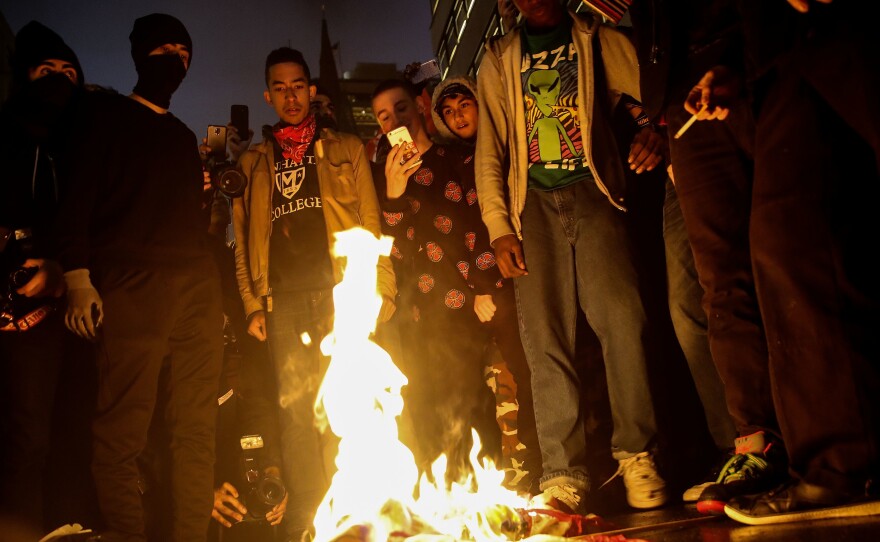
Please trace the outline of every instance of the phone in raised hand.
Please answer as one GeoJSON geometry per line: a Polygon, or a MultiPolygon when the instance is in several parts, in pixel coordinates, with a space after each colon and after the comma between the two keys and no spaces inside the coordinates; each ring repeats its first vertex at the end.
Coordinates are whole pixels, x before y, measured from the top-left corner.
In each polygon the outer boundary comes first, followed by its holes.
{"type": "Polygon", "coordinates": [[[207,131],[207,136],[206,141],[210,151],[208,158],[212,158],[216,161],[223,161],[226,157],[226,148],[227,128],[223,125],[209,125],[207,131]]]}
{"type": "Polygon", "coordinates": [[[402,159],[403,162],[407,161],[415,155],[418,151],[406,126],[402,126],[387,133],[386,136],[391,146],[399,145],[404,149],[405,153],[402,159]]]}

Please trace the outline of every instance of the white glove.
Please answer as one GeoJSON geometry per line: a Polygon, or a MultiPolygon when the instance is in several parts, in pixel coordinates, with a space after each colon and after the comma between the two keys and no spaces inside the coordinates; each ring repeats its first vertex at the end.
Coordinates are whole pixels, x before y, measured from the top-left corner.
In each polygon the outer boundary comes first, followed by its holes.
{"type": "Polygon", "coordinates": [[[91,283],[88,269],[83,268],[65,272],[64,277],[67,287],[67,298],[68,304],[65,319],[65,324],[68,329],[80,337],[90,340],[95,340],[97,329],[101,326],[103,319],[102,301],[97,291],[91,283]]]}

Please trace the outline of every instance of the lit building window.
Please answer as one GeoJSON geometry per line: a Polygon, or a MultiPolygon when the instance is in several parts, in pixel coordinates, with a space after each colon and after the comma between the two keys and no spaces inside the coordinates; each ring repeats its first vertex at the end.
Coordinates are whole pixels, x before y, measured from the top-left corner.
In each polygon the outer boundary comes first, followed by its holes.
{"type": "Polygon", "coordinates": [[[450,13],[450,16],[443,33],[438,53],[438,57],[441,62],[441,69],[448,69],[449,65],[452,64],[459,42],[464,32],[475,0],[456,0],[450,13]]]}

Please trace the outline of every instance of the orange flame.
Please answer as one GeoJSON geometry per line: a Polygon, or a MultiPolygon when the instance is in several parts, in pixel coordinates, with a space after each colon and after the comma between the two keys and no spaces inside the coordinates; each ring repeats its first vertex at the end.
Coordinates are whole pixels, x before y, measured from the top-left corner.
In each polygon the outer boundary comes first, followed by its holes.
{"type": "Polygon", "coordinates": [[[336,234],[334,254],[347,260],[343,280],[334,288],[335,320],[333,332],[321,342],[321,349],[331,360],[316,402],[316,411],[324,425],[340,438],[335,474],[330,487],[315,516],[316,542],[329,542],[351,537],[365,541],[384,542],[389,539],[417,535],[488,542],[514,539],[522,521],[515,508],[525,508],[527,501],[501,485],[505,474],[491,463],[481,464],[477,457],[480,446],[476,431],[470,459],[474,469],[472,478],[447,490],[443,482],[447,459],[442,455],[432,466],[433,479],[439,481],[439,485],[419,477],[413,454],[398,438],[397,419],[404,405],[400,392],[407,381],[386,352],[371,340],[382,300],[376,289],[376,264],[379,256],[390,254],[392,239],[388,237],[377,238],[366,230],[357,228],[336,234]]]}

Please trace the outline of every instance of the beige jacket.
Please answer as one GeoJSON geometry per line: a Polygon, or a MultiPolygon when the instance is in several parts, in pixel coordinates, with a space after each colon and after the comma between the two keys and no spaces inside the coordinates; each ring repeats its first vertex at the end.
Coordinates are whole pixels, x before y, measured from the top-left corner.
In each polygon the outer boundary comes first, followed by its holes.
{"type": "MultiPolygon", "coordinates": [[[[522,59],[521,27],[516,27],[503,36],[489,42],[478,73],[479,124],[476,149],[476,184],[481,211],[492,241],[504,235],[515,234],[521,239],[521,214],[527,194],[528,158],[521,70],[522,59]]],[[[634,47],[625,35],[607,25],[601,25],[590,15],[570,13],[573,19],[572,38],[579,59],[578,78],[578,107],[582,140],[588,153],[585,159],[598,186],[616,208],[624,210],[624,172],[605,108],[598,107],[595,99],[594,36],[598,33],[611,111],[616,106],[622,93],[640,99],[638,66],[634,47]]]]}
{"type": "MultiPolygon", "coordinates": [[[[235,248],[236,276],[247,317],[259,310],[267,310],[266,297],[269,293],[268,275],[269,263],[269,243],[272,221],[271,201],[275,174],[274,146],[269,132],[262,142],[249,148],[241,157],[238,165],[248,178],[248,185],[242,197],[233,199],[233,223],[236,241],[235,248]]],[[[380,235],[380,209],[368,162],[360,139],[353,135],[324,129],[315,143],[316,165],[329,244],[333,247],[334,233],[361,226],[376,235],[380,235]]],[[[389,258],[383,255],[378,262],[377,288],[380,294],[393,300],[396,294],[395,276],[389,258]]],[[[342,269],[338,259],[332,257],[335,280],[339,282],[342,277],[342,269]]]]}

